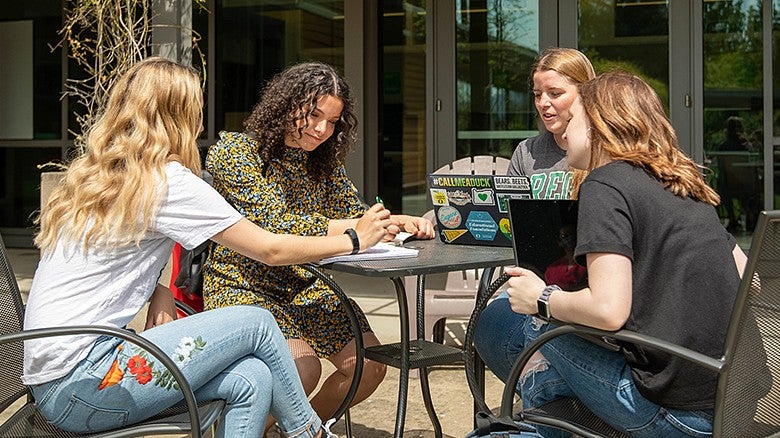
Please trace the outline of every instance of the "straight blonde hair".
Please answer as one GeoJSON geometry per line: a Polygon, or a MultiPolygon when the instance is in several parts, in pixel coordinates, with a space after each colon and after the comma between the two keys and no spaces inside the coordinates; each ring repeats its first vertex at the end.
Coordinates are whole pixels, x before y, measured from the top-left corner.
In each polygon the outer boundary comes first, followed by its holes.
{"type": "Polygon", "coordinates": [[[530,80],[533,84],[533,75],[538,72],[549,71],[554,71],[561,75],[574,84],[581,84],[596,77],[594,69],[589,59],[580,51],[572,48],[552,47],[544,50],[538,57],[532,67],[530,80]]]}
{"type": "Polygon", "coordinates": [[[35,222],[41,226],[34,243],[43,250],[53,250],[58,242],[81,243],[85,252],[90,246],[117,247],[139,243],[148,231],[161,202],[160,187],[166,187],[165,165],[175,160],[199,176],[201,168],[196,139],[202,127],[202,92],[198,73],[192,69],[160,57],[152,57],[139,62],[128,69],[112,88],[106,107],[87,135],[87,152],[71,163],[62,182],[53,191],[35,222]]]}
{"type": "Polygon", "coordinates": [[[706,184],[698,166],[680,149],[676,134],[655,91],[641,78],[632,74],[617,71],[603,74],[580,86],[580,94],[586,114],[590,122],[591,158],[588,171],[592,170],[605,151],[612,159],[626,162],[644,169],[661,181],[666,189],[681,197],[688,197],[715,205],[720,203],[719,195],[706,184]]]}

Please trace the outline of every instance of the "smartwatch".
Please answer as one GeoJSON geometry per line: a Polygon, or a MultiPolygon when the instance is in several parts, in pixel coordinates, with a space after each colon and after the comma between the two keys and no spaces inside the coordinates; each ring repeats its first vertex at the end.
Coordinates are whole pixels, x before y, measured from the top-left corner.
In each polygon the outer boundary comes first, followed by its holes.
{"type": "Polygon", "coordinates": [[[359,241],[358,236],[355,230],[351,228],[349,228],[344,231],[344,234],[346,234],[350,237],[353,247],[351,254],[357,254],[360,250],[360,245],[359,241]]]}
{"type": "Polygon", "coordinates": [[[550,296],[553,291],[562,289],[556,285],[547,285],[543,290],[540,296],[537,301],[537,313],[538,317],[548,322],[552,317],[548,301],[550,296]]]}

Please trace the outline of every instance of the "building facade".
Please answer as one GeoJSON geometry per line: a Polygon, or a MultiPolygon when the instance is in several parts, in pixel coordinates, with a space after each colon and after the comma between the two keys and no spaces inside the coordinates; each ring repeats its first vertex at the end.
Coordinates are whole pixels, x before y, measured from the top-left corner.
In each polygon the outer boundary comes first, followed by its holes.
{"type": "MultiPolygon", "coordinates": [[[[205,11],[187,0],[153,0],[155,15],[189,25],[196,31],[206,74],[205,130],[198,144],[205,150],[223,130],[238,130],[257,99],[263,82],[291,63],[308,60],[326,61],[342,71],[353,88],[360,119],[358,144],[346,161],[351,176],[368,200],[379,194],[393,211],[419,215],[428,208],[425,174],[462,156],[482,154],[510,156],[517,142],[538,132],[529,72],[535,56],[547,46],[577,47],[591,57],[597,72],[620,68],[645,77],[664,100],[684,150],[706,168],[706,177],[725,199],[719,213],[732,230],[750,232],[757,210],[778,208],[780,188],[776,165],[780,154],[780,96],[780,0],[208,0],[205,11]]],[[[72,144],[77,104],[61,97],[64,81],[74,69],[61,49],[55,50],[65,0],[31,0],[8,3],[0,12],[0,231],[9,247],[31,245],[32,215],[39,207],[39,164],[64,159],[72,144]]],[[[175,32],[156,32],[152,44],[157,51],[200,64],[200,56],[190,56],[188,42],[175,32]]]]}

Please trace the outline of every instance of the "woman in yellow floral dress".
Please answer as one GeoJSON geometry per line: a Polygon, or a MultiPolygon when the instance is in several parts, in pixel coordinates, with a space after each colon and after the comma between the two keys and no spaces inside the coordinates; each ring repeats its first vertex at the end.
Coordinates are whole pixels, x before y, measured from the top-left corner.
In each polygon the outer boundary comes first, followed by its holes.
{"type": "MultiPolygon", "coordinates": [[[[305,235],[335,235],[347,232],[367,209],[347,175],[342,161],[353,142],[356,123],[349,89],[346,83],[332,67],[321,63],[305,63],[290,67],[273,78],[266,86],[260,101],[244,123],[245,133],[221,132],[219,142],[209,150],[206,165],[214,179],[214,187],[245,217],[272,232],[305,235]]],[[[320,391],[310,401],[321,418],[330,418],[344,398],[351,382],[355,364],[355,343],[347,315],[333,292],[322,282],[298,266],[269,266],[245,257],[221,245],[214,245],[204,269],[204,305],[207,309],[246,304],[260,305],[273,313],[287,339],[307,395],[316,388],[322,373],[320,358],[326,358],[335,365],[336,371],[326,379],[320,391]]],[[[391,237],[402,229],[424,239],[433,238],[433,224],[424,218],[394,214],[388,230],[391,237]]],[[[366,360],[360,386],[353,403],[358,403],[373,393],[386,374],[386,366],[366,360]]],[[[364,344],[370,346],[379,344],[362,311],[352,302],[361,324],[364,344]]]]}

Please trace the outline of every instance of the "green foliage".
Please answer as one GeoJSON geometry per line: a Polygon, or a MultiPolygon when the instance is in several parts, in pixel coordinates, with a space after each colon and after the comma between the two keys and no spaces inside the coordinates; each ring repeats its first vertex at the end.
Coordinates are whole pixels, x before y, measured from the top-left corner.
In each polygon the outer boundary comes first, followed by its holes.
{"type": "Polygon", "coordinates": [[[669,90],[666,82],[650,76],[642,70],[640,66],[630,61],[605,59],[597,55],[593,55],[586,53],[592,63],[597,74],[618,70],[628,72],[640,77],[644,80],[656,91],[668,114],[669,110],[669,90]]]}

